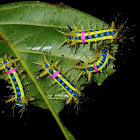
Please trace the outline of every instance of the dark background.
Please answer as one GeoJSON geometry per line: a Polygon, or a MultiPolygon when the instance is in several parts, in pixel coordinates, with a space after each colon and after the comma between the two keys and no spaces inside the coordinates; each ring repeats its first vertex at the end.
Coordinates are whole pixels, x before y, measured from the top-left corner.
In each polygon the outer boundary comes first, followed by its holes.
{"type": "MultiPolygon", "coordinates": [[[[139,46],[137,42],[139,35],[139,14],[138,1],[127,1],[127,3],[123,3],[123,1],[94,1],[88,0],[84,1],[56,0],[43,0],[45,2],[53,4],[57,4],[62,1],[64,4],[90,14],[94,16],[103,20],[109,24],[111,24],[111,21],[117,19],[116,23],[119,25],[123,23],[127,20],[125,26],[125,30],[127,27],[126,35],[127,39],[119,45],[119,50],[116,55],[115,68],[118,71],[106,79],[104,83],[100,87],[95,83],[86,86],[84,92],[87,97],[80,106],[78,112],[74,105],[65,106],[64,110],[60,113],[60,117],[65,126],[69,129],[71,133],[75,136],[76,140],[87,139],[95,139],[106,138],[110,139],[119,138],[134,138],[138,132],[136,128],[138,124],[138,101],[139,89],[138,91],[139,75],[138,51],[139,46]],[[134,37],[134,40],[130,39],[134,37]]],[[[3,100],[5,95],[11,92],[5,88],[6,83],[0,80],[0,86],[1,90],[0,95],[0,117],[1,135],[13,137],[20,138],[26,138],[30,137],[34,138],[34,136],[47,139],[50,135],[52,139],[59,139],[63,140],[64,138],[57,124],[51,115],[49,111],[30,105],[27,109],[27,111],[22,114],[15,111],[13,114],[10,104],[5,104],[3,100]],[[20,137],[16,137],[18,133],[20,137]],[[6,132],[7,134],[3,133],[6,132]]],[[[16,0],[10,1],[4,1],[0,0],[0,4],[5,4],[11,2],[16,2],[16,0]]]]}

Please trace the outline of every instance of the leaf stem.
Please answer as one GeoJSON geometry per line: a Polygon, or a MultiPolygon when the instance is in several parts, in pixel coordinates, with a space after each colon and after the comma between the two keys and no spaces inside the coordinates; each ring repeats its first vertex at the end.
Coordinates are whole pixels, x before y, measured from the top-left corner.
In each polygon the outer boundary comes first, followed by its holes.
{"type": "Polygon", "coordinates": [[[55,111],[51,105],[48,98],[42,90],[38,83],[32,74],[26,63],[22,57],[21,56],[19,52],[13,42],[6,36],[4,32],[0,30],[0,35],[10,48],[14,53],[17,58],[19,58],[19,60],[22,65],[23,66],[30,77],[35,85],[37,89],[41,95],[49,109],[55,119],[59,126],[66,139],[66,140],[70,140],[70,139],[67,132],[66,132],[62,123],[60,120],[60,119],[57,115],[55,111]]]}

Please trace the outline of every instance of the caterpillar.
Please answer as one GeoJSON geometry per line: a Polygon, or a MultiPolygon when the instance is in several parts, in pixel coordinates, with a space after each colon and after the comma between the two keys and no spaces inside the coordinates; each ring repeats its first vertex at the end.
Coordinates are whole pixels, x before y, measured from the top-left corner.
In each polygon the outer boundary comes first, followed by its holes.
{"type": "Polygon", "coordinates": [[[22,110],[25,110],[25,107],[28,103],[28,98],[29,100],[27,93],[26,89],[25,91],[25,85],[24,87],[23,81],[21,77],[22,70],[21,72],[19,71],[17,66],[16,63],[19,60],[17,59],[12,59],[6,55],[2,58],[0,58],[0,70],[4,70],[7,76],[5,79],[6,80],[10,80],[10,82],[9,82],[12,86],[13,91],[14,89],[14,94],[16,95],[12,95],[10,99],[6,101],[6,103],[15,101],[15,106],[14,104],[13,109],[16,105],[17,106],[24,109],[22,110]]]}
{"type": "Polygon", "coordinates": [[[82,66],[72,66],[79,69],[83,69],[83,71],[79,74],[78,78],[79,77],[83,74],[87,73],[88,77],[88,81],[92,80],[91,79],[92,73],[101,72],[106,68],[109,62],[109,59],[115,60],[115,58],[111,55],[110,55],[108,50],[104,48],[103,47],[102,51],[100,51],[92,61],[87,59],[87,57],[85,57],[86,61],[82,66]]]}
{"type": "Polygon", "coordinates": [[[72,30],[68,33],[63,32],[61,31],[57,31],[61,33],[65,36],[65,39],[63,43],[61,44],[70,43],[71,45],[72,46],[79,43],[85,43],[83,44],[88,43],[90,45],[91,42],[105,41],[106,40],[111,42],[111,43],[116,41],[114,40],[119,40],[120,38],[120,42],[122,36],[120,31],[122,27],[118,28],[120,29],[115,29],[115,25],[113,20],[111,26],[111,27],[107,29],[103,29],[99,30],[95,29],[91,29],[91,27],[87,30],[77,30],[77,28],[74,24],[74,29],[72,30]]]}
{"type": "Polygon", "coordinates": [[[43,73],[38,76],[41,77],[42,77],[46,75],[47,74],[49,74],[51,79],[53,79],[55,84],[56,82],[69,96],[68,101],[67,99],[66,104],[69,104],[73,99],[75,103],[78,104],[79,102],[80,96],[82,95],[80,89],[79,89],[74,85],[73,84],[69,78],[65,76],[63,72],[57,67],[57,65],[60,61],[54,63],[50,63],[47,59],[44,53],[44,62],[42,63],[36,63],[36,62],[34,63],[40,65],[43,69],[45,71],[41,72],[43,73]]]}

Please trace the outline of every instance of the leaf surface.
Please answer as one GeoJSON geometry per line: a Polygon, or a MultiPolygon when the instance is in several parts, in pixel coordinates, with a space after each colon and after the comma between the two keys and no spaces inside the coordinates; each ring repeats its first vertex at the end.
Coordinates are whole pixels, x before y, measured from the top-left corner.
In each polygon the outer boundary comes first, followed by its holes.
{"type": "MultiPolygon", "coordinates": [[[[41,68],[39,65],[35,65],[33,62],[39,63],[44,61],[43,55],[45,51],[49,53],[47,60],[55,62],[60,61],[58,66],[73,82],[73,83],[79,87],[84,84],[87,84],[87,77],[83,76],[82,78],[77,80],[76,78],[81,71],[72,67],[76,65],[79,61],[79,59],[85,61],[85,53],[89,60],[94,57],[94,52],[90,48],[88,44],[83,45],[83,44],[78,45],[77,51],[75,53],[75,47],[70,48],[70,44],[63,45],[64,37],[58,30],[65,31],[69,31],[69,25],[72,29],[74,25],[80,29],[83,27],[84,29],[88,29],[90,24],[92,28],[101,29],[102,25],[107,29],[108,25],[102,21],[90,15],[74,9],[69,7],[64,7],[52,5],[46,3],[36,2],[21,2],[17,3],[13,3],[0,6],[0,30],[10,39],[25,62],[30,71],[35,79],[40,73],[41,68]]],[[[40,87],[42,89],[56,113],[57,115],[63,109],[64,103],[69,96],[57,85],[52,85],[53,80],[46,76],[47,77],[37,80],[40,87]]],[[[27,73],[27,77],[25,78],[25,82],[29,82],[31,83],[27,86],[29,90],[29,95],[37,99],[37,100],[31,103],[44,109],[48,109],[44,101],[38,91],[32,80],[27,73]]],[[[15,56],[8,46],[8,42],[5,42],[5,40],[0,40],[0,57],[3,57],[5,53],[11,56],[15,56]]],[[[111,66],[107,73],[97,74],[95,76],[95,80],[99,85],[106,79],[105,74],[111,75],[114,72],[111,66]]],[[[20,65],[20,69],[24,69],[22,65],[20,65]]],[[[93,44],[93,48],[96,48],[95,44],[93,44]]]]}
{"type": "MultiPolygon", "coordinates": [[[[74,24],[80,29],[82,28],[89,29],[89,22],[93,28],[96,26],[100,29],[103,23],[105,27],[109,26],[102,21],[96,18],[72,8],[56,6],[44,3],[32,2],[21,2],[19,3],[14,3],[0,6],[0,29],[10,38],[17,48],[23,58],[26,62],[32,73],[36,78],[39,74],[38,70],[39,71],[41,67],[33,64],[32,62],[43,62],[43,53],[46,52],[52,53],[46,58],[53,62],[60,61],[59,66],[63,72],[67,72],[67,76],[73,81],[78,75],[80,71],[76,69],[72,69],[72,66],[76,64],[79,60],[78,59],[84,60],[85,53],[89,59],[94,57],[93,51],[89,50],[89,45],[79,45],[78,50],[74,53],[76,47],[69,48],[71,44],[67,44],[62,47],[62,43],[65,39],[63,35],[56,30],[63,30],[68,31],[68,24],[72,28],[74,24]]],[[[48,78],[44,78],[38,81],[41,87],[49,98],[52,103],[58,112],[62,109],[62,105],[65,101],[67,97],[64,91],[58,91],[62,89],[57,86],[50,86],[52,81],[48,78]]],[[[46,107],[40,96],[33,86],[33,83],[28,86],[30,93],[30,95],[41,100],[39,101],[33,102],[33,104],[44,108],[46,107]]],[[[87,83],[87,78],[84,77],[79,81],[74,81],[74,84],[77,84],[77,86],[81,86],[83,84],[87,83]]],[[[0,53],[2,57],[5,52],[6,53],[13,55],[13,53],[8,49],[1,49],[2,51],[0,53]]],[[[1,47],[6,48],[6,43],[4,46],[4,41],[1,41],[1,47]]]]}

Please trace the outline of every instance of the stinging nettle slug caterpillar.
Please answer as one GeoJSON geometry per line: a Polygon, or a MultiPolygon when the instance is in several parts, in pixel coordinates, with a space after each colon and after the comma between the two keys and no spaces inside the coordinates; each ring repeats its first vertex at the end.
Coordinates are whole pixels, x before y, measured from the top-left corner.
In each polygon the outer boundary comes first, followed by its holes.
{"type": "Polygon", "coordinates": [[[27,90],[25,89],[25,85],[27,85],[23,83],[23,80],[21,74],[24,71],[19,71],[16,63],[19,60],[17,59],[12,59],[6,55],[2,58],[0,58],[0,70],[4,70],[7,76],[6,76],[5,80],[9,82],[10,85],[11,83],[11,87],[14,91],[14,95],[11,96],[9,100],[6,101],[6,103],[15,101],[15,106],[14,104],[13,108],[16,106],[21,107],[24,111],[25,109],[25,107],[28,103],[28,101],[35,100],[33,98],[28,96],[27,90]]]}
{"type": "Polygon", "coordinates": [[[57,83],[66,93],[66,95],[67,93],[69,97],[67,101],[66,100],[66,104],[69,104],[73,99],[75,103],[78,104],[79,102],[80,96],[82,96],[82,94],[80,90],[81,89],[79,89],[74,85],[73,84],[69,78],[57,67],[57,65],[60,61],[54,63],[50,63],[46,58],[45,53],[44,55],[44,62],[42,63],[36,63],[35,61],[35,64],[37,64],[41,66],[44,71],[38,76],[41,77],[42,77],[48,74],[51,76],[49,77],[55,81],[52,83],[57,83]]]}
{"type": "Polygon", "coordinates": [[[111,55],[110,54],[108,50],[104,48],[103,47],[102,51],[98,52],[96,56],[93,60],[88,60],[87,57],[85,57],[86,61],[87,62],[85,62],[80,66],[72,66],[79,69],[83,69],[83,71],[79,74],[78,78],[79,77],[83,74],[83,75],[86,74],[88,75],[88,81],[92,80],[91,79],[92,73],[101,72],[107,67],[110,59],[115,60],[115,58],[111,55]]]}
{"type": "Polygon", "coordinates": [[[89,45],[93,42],[106,41],[110,42],[109,43],[122,42],[122,36],[121,32],[122,26],[118,29],[115,28],[115,24],[113,20],[110,28],[98,30],[99,29],[92,29],[90,26],[89,29],[85,30],[84,29],[82,30],[78,30],[76,26],[74,24],[73,30],[70,30],[70,32],[64,32],[57,30],[58,32],[62,33],[65,37],[65,39],[63,43],[61,44],[70,43],[71,45],[72,46],[79,43],[84,43],[82,44],[88,43],[89,45]]]}

